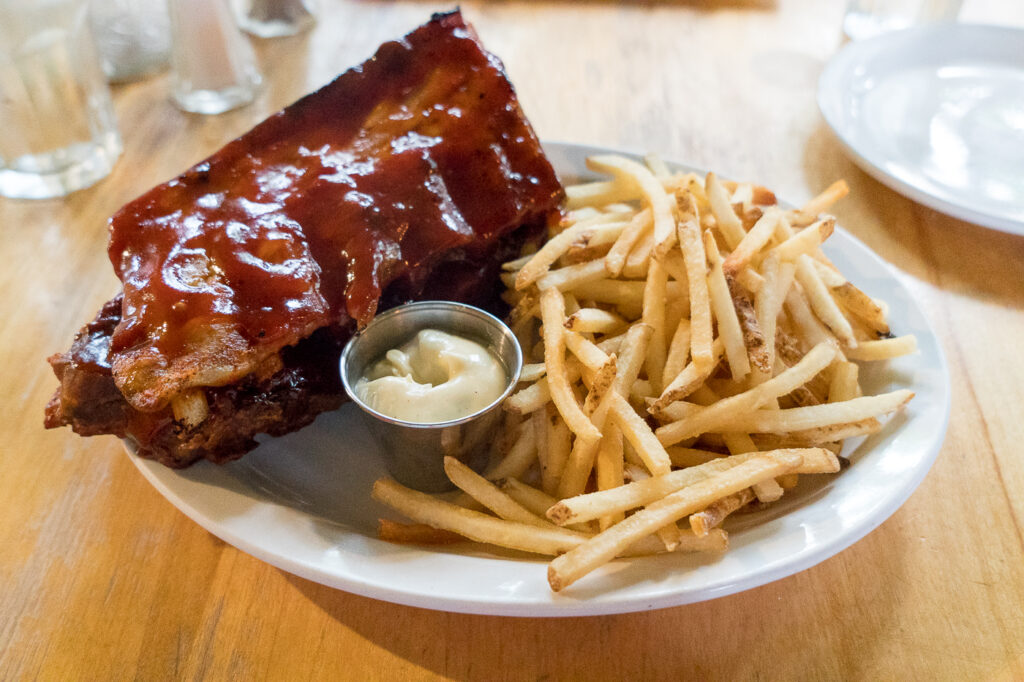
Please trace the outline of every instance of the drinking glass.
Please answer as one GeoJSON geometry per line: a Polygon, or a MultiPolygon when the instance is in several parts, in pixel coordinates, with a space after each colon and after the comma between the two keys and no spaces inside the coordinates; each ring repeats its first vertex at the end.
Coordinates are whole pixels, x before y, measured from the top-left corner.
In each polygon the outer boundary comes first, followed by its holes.
{"type": "Polygon", "coordinates": [[[175,104],[185,111],[204,114],[218,114],[247,104],[253,100],[262,82],[262,78],[252,47],[239,29],[225,0],[171,0],[169,4],[172,33],[172,94],[175,104]]]}
{"type": "Polygon", "coordinates": [[[244,31],[261,38],[273,38],[294,35],[310,28],[315,22],[315,9],[313,0],[241,0],[241,11],[239,17],[239,25],[244,31]]]}
{"type": "Polygon", "coordinates": [[[36,199],[61,196],[93,184],[110,172],[122,149],[107,83],[101,69],[89,28],[87,3],[83,0],[0,0],[0,196],[36,199]]]}
{"type": "Polygon", "coordinates": [[[844,19],[843,28],[845,35],[852,40],[859,40],[872,37],[884,32],[907,28],[919,24],[955,21],[962,4],[962,0],[850,0],[844,19]]]}

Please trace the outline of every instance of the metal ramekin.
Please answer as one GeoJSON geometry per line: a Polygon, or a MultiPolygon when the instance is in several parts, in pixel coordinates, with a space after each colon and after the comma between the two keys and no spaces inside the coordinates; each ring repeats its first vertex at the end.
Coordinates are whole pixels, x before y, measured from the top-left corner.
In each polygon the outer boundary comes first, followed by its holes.
{"type": "Polygon", "coordinates": [[[500,411],[496,409],[515,387],[522,368],[522,351],[514,334],[501,320],[484,311],[469,305],[445,301],[425,301],[399,306],[377,316],[346,344],[340,359],[341,380],[350,399],[361,408],[369,429],[377,442],[391,475],[401,484],[426,492],[439,492],[453,488],[442,468],[444,455],[453,456],[476,468],[486,462],[486,455],[500,411]],[[508,383],[501,395],[485,408],[459,419],[434,423],[408,422],[382,414],[361,401],[354,391],[355,384],[375,361],[381,359],[388,350],[400,347],[425,328],[434,328],[476,341],[493,351],[504,367],[508,383]]]}

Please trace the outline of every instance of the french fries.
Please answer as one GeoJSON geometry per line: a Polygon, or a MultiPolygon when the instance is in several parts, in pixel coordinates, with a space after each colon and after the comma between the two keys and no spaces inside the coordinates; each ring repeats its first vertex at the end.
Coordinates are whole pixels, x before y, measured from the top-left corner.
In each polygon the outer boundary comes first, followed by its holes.
{"type": "Polygon", "coordinates": [[[454,458],[445,459],[445,471],[465,502],[474,502],[486,511],[465,508],[382,479],[374,486],[374,497],[411,519],[413,525],[382,521],[381,536],[394,541],[448,543],[454,534],[473,541],[554,557],[547,572],[550,588],[558,592],[614,558],[675,551],[721,552],[728,546],[728,515],[751,505],[768,505],[798,488],[805,476],[839,473],[841,440],[880,431],[885,417],[903,408],[914,396],[908,389],[866,396],[859,382],[859,362],[883,361],[917,351],[914,336],[892,336],[885,304],[857,289],[819,250],[835,229],[835,219],[823,212],[849,190],[840,180],[800,209],[784,209],[764,187],[674,172],[654,156],[642,162],[604,154],[587,165],[613,179],[567,187],[567,211],[540,250],[503,264],[504,299],[513,307],[509,320],[523,346],[526,363],[518,390],[505,401],[506,423],[493,440],[492,459],[481,475],[454,458]]]}

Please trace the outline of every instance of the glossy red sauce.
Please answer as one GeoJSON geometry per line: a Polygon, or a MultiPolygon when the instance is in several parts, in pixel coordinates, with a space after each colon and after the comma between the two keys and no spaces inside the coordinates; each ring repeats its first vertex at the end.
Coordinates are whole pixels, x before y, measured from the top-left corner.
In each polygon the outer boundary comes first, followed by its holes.
{"type": "Polygon", "coordinates": [[[398,42],[385,43],[373,58],[267,120],[189,171],[127,205],[111,219],[109,256],[124,286],[123,316],[112,341],[113,354],[149,345],[171,360],[187,348],[194,330],[227,324],[252,347],[282,348],[320,327],[354,320],[361,326],[371,319],[384,286],[403,273],[436,260],[449,249],[490,241],[555,207],[563,190],[519,108],[511,86],[496,59],[486,53],[458,14],[441,15],[398,42]]]}

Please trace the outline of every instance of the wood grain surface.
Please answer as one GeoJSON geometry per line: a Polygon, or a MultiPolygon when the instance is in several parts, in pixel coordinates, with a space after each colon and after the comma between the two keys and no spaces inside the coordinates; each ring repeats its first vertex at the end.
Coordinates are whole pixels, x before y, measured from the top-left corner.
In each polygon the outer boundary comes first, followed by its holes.
{"type": "MultiPolygon", "coordinates": [[[[835,209],[841,224],[902,271],[938,333],[952,373],[953,407],[946,441],[932,471],[905,505],[864,540],[815,567],[763,587],[709,602],[650,612],[593,618],[521,619],[450,614],[390,604],[333,590],[274,569],[211,536],[164,500],[135,470],[114,437],[82,439],[67,430],[43,431],[42,408],[57,384],[44,358],[67,347],[75,332],[117,288],[106,254],[106,219],[124,202],[187,167],[272,112],[371,54],[379,42],[401,35],[444,6],[426,2],[325,2],[318,25],[306,35],[256,43],[267,84],[256,104],[215,118],[184,114],[170,105],[166,75],[116,88],[113,93],[126,151],[109,178],[60,201],[0,201],[3,379],[0,410],[0,679],[361,679],[597,680],[704,679],[1024,679],[1024,327],[1024,238],[969,225],[911,202],[868,177],[845,156],[815,108],[816,81],[826,61],[841,45],[842,1],[741,2],[462,2],[488,47],[503,59],[532,123],[543,138],[643,150],[767,185],[795,204],[846,177],[853,193],[835,209]]],[[[1024,25],[1018,3],[965,2],[964,18],[1024,25]]]]}

